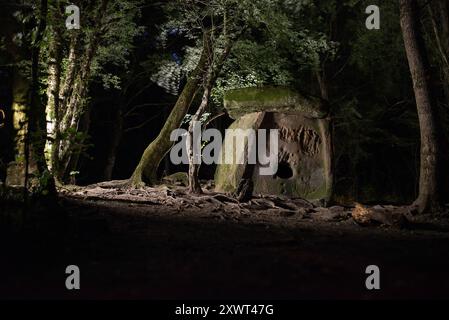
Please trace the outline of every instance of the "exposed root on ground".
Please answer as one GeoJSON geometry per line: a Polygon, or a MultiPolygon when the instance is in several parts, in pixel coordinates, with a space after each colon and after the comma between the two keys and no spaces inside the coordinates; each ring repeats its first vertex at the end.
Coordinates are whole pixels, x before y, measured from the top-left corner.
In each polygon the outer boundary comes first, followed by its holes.
{"type": "Polygon", "coordinates": [[[358,204],[353,207],[334,206],[329,208],[319,207],[303,199],[268,195],[256,195],[246,202],[241,202],[232,195],[214,192],[213,184],[209,182],[203,185],[204,194],[191,194],[186,186],[165,184],[152,187],[145,186],[138,188],[132,187],[128,180],[119,180],[99,183],[85,187],[64,188],[60,189],[61,194],[68,197],[79,199],[97,201],[114,201],[142,205],[158,206],[179,213],[190,211],[221,219],[245,217],[270,216],[301,220],[305,219],[334,222],[343,221],[354,222],[362,226],[370,226],[383,225],[397,227],[409,227],[419,219],[413,207],[407,206],[375,206],[369,207],[358,204]]]}

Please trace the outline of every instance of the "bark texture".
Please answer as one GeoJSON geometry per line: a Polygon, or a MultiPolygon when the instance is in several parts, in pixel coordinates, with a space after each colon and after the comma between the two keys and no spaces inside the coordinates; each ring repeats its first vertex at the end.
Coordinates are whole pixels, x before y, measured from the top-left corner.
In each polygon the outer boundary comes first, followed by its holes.
{"type": "Polygon", "coordinates": [[[438,145],[436,111],[432,98],[431,89],[429,85],[429,67],[423,40],[420,29],[418,5],[417,0],[400,0],[400,20],[407,57],[412,78],[419,120],[421,137],[420,166],[419,193],[415,203],[418,207],[420,212],[435,211],[439,209],[438,167],[438,154],[439,152],[438,145]]]}
{"type": "Polygon", "coordinates": [[[58,153],[59,145],[60,109],[60,98],[59,93],[61,88],[62,56],[62,31],[59,22],[62,22],[62,18],[59,9],[58,2],[49,8],[50,16],[54,22],[54,24],[48,28],[48,36],[51,40],[49,42],[48,80],[47,95],[46,117],[47,125],[47,134],[48,138],[46,144],[46,155],[47,163],[49,167],[55,175],[55,179],[59,184],[59,177],[57,173],[59,172],[59,151],[58,153]]]}
{"type": "Polygon", "coordinates": [[[208,75],[208,80],[205,87],[201,103],[197,111],[192,118],[189,128],[188,133],[189,137],[188,141],[189,167],[189,192],[197,194],[201,194],[202,192],[201,186],[198,178],[199,172],[200,164],[195,162],[193,158],[200,158],[197,160],[201,161],[201,155],[201,150],[198,150],[200,154],[195,154],[193,146],[194,142],[193,135],[194,126],[193,125],[195,122],[200,121],[201,116],[205,111],[208,105],[213,85],[212,80],[208,75]]]}

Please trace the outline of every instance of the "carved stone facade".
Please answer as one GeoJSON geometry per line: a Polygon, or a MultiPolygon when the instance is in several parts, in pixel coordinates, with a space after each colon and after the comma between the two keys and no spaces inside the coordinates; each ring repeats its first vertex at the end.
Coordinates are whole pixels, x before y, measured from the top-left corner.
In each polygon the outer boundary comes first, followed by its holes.
{"type": "MultiPolygon", "coordinates": [[[[326,102],[316,98],[308,97],[290,89],[269,87],[270,88],[252,88],[235,90],[228,93],[225,98],[225,106],[231,115],[236,117],[236,121],[231,125],[230,129],[279,129],[278,172],[271,176],[259,175],[258,164],[253,171],[252,178],[255,194],[267,194],[286,195],[315,201],[319,200],[328,201],[332,191],[332,171],[331,138],[327,116],[328,111],[326,102]],[[264,112],[264,117],[259,127],[255,127],[261,112],[264,112]],[[245,113],[246,109],[250,113],[245,113]]],[[[218,166],[215,178],[216,190],[222,192],[234,192],[242,178],[243,173],[247,164],[223,164],[218,166]]],[[[224,145],[231,143],[230,139],[225,138],[224,145]]]]}

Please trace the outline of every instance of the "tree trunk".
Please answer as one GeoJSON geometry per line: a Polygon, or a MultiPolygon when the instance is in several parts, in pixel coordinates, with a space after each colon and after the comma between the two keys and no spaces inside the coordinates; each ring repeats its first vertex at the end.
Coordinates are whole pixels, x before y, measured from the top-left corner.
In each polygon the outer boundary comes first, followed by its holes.
{"type": "MultiPolygon", "coordinates": [[[[213,87],[214,87],[217,79],[230,53],[232,47],[232,43],[228,38],[225,47],[218,61],[213,61],[214,54],[212,50],[209,52],[209,56],[207,77],[201,103],[197,111],[191,120],[188,133],[189,137],[188,142],[189,174],[189,193],[200,194],[202,193],[202,191],[198,176],[201,164],[195,163],[194,158],[196,157],[200,157],[199,162],[201,162],[201,155],[195,155],[193,145],[194,141],[193,137],[194,123],[200,121],[201,117],[205,112],[209,102],[213,87]]],[[[226,31],[223,32],[226,36],[226,31]]],[[[201,150],[199,150],[200,154],[201,150]]]]}
{"type": "Polygon", "coordinates": [[[111,181],[112,177],[113,170],[115,166],[117,151],[121,141],[123,132],[123,117],[122,112],[121,105],[116,106],[115,119],[113,126],[111,142],[107,154],[106,165],[104,171],[104,177],[105,181],[111,181]]]}
{"type": "MultiPolygon", "coordinates": [[[[61,111],[61,118],[59,121],[59,133],[62,135],[71,131],[71,133],[77,133],[79,124],[84,111],[83,108],[87,92],[92,68],[92,64],[104,32],[103,27],[102,18],[109,4],[109,0],[102,0],[97,10],[95,19],[99,24],[89,38],[84,54],[80,57],[81,65],[79,66],[77,62],[77,53],[76,48],[78,41],[78,35],[76,31],[72,39],[69,54],[69,64],[67,69],[66,76],[60,89],[61,111]]],[[[58,140],[59,147],[55,153],[57,153],[58,164],[57,166],[58,170],[57,174],[60,181],[66,179],[74,164],[78,162],[78,156],[74,151],[74,147],[73,143],[75,139],[69,135],[69,138],[62,141],[58,140]]]]}
{"type": "Polygon", "coordinates": [[[36,37],[32,47],[31,86],[30,93],[29,116],[29,128],[28,132],[27,143],[33,150],[33,155],[36,161],[39,172],[41,175],[46,169],[44,151],[46,126],[45,109],[43,109],[42,102],[39,95],[39,60],[41,43],[46,28],[47,18],[47,0],[41,0],[40,5],[40,11],[39,24],[36,33],[36,37]]]}
{"type": "Polygon", "coordinates": [[[130,179],[130,183],[134,186],[138,187],[146,183],[151,185],[155,183],[157,178],[156,173],[159,165],[161,161],[170,149],[174,143],[170,141],[170,136],[173,131],[179,128],[195,96],[204,75],[208,60],[208,53],[210,50],[210,33],[206,32],[203,37],[203,48],[201,57],[196,68],[188,80],[179,97],[174,107],[157,138],[147,147],[143,154],[139,163],[130,179]]]}
{"type": "Polygon", "coordinates": [[[61,80],[60,92],[59,93],[59,98],[61,102],[61,106],[63,110],[66,110],[67,101],[71,94],[76,74],[79,66],[77,62],[79,58],[77,48],[78,46],[79,36],[76,30],[72,30],[75,34],[71,38],[69,48],[68,64],[66,72],[63,80],[61,80]]]}
{"type": "MultiPolygon", "coordinates": [[[[325,155],[325,163],[324,163],[326,179],[326,196],[324,200],[325,201],[324,205],[326,206],[333,201],[334,185],[334,155],[333,134],[334,128],[332,118],[330,114],[326,118],[318,120],[319,127],[322,138],[323,136],[322,147],[322,151],[325,155]]],[[[325,66],[322,66],[323,71],[318,71],[316,73],[322,99],[329,102],[329,84],[325,70],[325,66]]]]}
{"type": "Polygon", "coordinates": [[[28,176],[28,168],[30,160],[30,155],[32,155],[36,165],[39,178],[38,192],[42,195],[48,194],[52,195],[56,192],[53,179],[48,177],[50,177],[45,158],[46,130],[46,119],[45,106],[40,99],[39,90],[39,60],[41,48],[41,44],[47,24],[47,19],[48,5],[47,0],[41,0],[40,5],[40,11],[39,24],[36,33],[35,41],[32,46],[32,58],[30,99],[29,110],[29,127],[26,140],[25,147],[26,166],[25,171],[25,188],[27,188],[28,176]]]}
{"type": "MultiPolygon", "coordinates": [[[[435,41],[435,48],[432,52],[438,57],[437,61],[439,65],[441,85],[443,89],[444,99],[437,104],[438,108],[439,129],[438,134],[440,144],[439,146],[441,150],[447,150],[449,147],[449,129],[447,124],[449,123],[449,3],[445,0],[436,0],[427,5],[429,13],[432,31],[428,33],[433,33],[435,41]]],[[[449,166],[439,166],[439,182],[441,182],[440,189],[442,191],[441,198],[441,202],[449,202],[449,166]]],[[[440,153],[440,163],[449,163],[449,153],[440,153]]]]}
{"type": "Polygon", "coordinates": [[[27,112],[27,104],[29,103],[30,81],[25,77],[21,73],[19,69],[15,66],[14,71],[12,90],[12,96],[13,100],[12,102],[13,124],[15,136],[14,142],[15,148],[15,158],[19,160],[23,166],[23,162],[25,150],[25,143],[27,128],[26,114],[27,112]]]}
{"type": "Polygon", "coordinates": [[[400,19],[404,42],[413,84],[419,120],[421,137],[420,174],[419,187],[419,194],[415,202],[420,212],[435,211],[439,209],[438,168],[438,154],[439,150],[438,145],[436,114],[436,109],[433,104],[432,97],[428,80],[429,76],[429,70],[425,47],[420,30],[420,23],[419,18],[418,5],[416,0],[400,0],[400,19]]]}
{"type": "Polygon", "coordinates": [[[56,6],[51,8],[54,26],[51,26],[49,36],[49,51],[48,74],[47,101],[46,111],[47,125],[47,137],[46,152],[47,164],[54,175],[57,183],[60,183],[58,178],[59,167],[58,169],[59,161],[58,151],[59,147],[59,131],[60,109],[60,103],[59,94],[61,85],[62,55],[62,49],[61,44],[62,40],[60,27],[57,24],[62,22],[59,12],[60,7],[56,6]]]}
{"type": "Polygon", "coordinates": [[[441,65],[442,80],[446,98],[446,102],[449,103],[449,5],[446,0],[440,0],[429,4],[428,7],[432,29],[435,39],[436,47],[439,58],[439,62],[441,65]]]}
{"type": "MultiPolygon", "coordinates": [[[[55,98],[55,110],[57,110],[54,115],[53,136],[53,140],[51,144],[51,162],[52,172],[55,177],[55,179],[58,184],[62,184],[64,174],[62,170],[62,158],[61,160],[62,147],[65,141],[61,141],[64,132],[62,123],[63,117],[67,115],[68,111],[67,104],[73,92],[73,84],[77,73],[79,69],[79,64],[78,62],[79,58],[77,49],[79,36],[76,30],[71,30],[74,34],[71,38],[69,48],[68,65],[63,75],[62,70],[61,65],[55,75],[55,80],[59,82],[59,87],[58,100],[55,98]],[[56,78],[58,72],[59,74],[59,79],[56,78]]],[[[51,106],[46,107],[51,109],[51,106]]]]}
{"type": "Polygon", "coordinates": [[[188,147],[189,169],[189,192],[196,194],[201,194],[202,192],[201,186],[198,179],[200,164],[196,163],[201,161],[201,150],[197,150],[200,154],[195,154],[194,142],[195,143],[193,134],[194,128],[194,123],[200,121],[201,116],[205,111],[209,103],[212,88],[214,84],[214,79],[211,79],[212,75],[211,76],[209,72],[207,83],[206,83],[201,103],[197,111],[193,117],[192,117],[188,132],[189,139],[188,140],[188,147]],[[195,158],[199,158],[197,162],[194,161],[195,158]]]}
{"type": "MultiPolygon", "coordinates": [[[[74,173],[80,170],[78,170],[80,166],[79,163],[84,150],[86,136],[83,136],[83,138],[77,141],[77,146],[73,150],[70,157],[68,158],[68,162],[65,170],[65,174],[66,180],[72,185],[76,185],[77,181],[77,174],[74,173]]],[[[79,132],[85,133],[87,136],[91,123],[91,110],[87,109],[83,114],[80,120],[79,128],[79,132]]]]}

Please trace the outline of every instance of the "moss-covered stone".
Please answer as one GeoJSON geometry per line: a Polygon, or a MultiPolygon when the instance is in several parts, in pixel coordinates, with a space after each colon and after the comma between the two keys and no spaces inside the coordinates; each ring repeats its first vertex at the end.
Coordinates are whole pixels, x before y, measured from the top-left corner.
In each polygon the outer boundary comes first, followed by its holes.
{"type": "MultiPolygon", "coordinates": [[[[332,186],[327,163],[328,153],[324,138],[328,131],[328,126],[320,130],[319,119],[312,119],[305,117],[300,113],[294,114],[277,113],[270,113],[265,116],[266,121],[259,128],[255,128],[259,113],[254,113],[243,116],[234,122],[229,129],[244,129],[241,131],[248,129],[279,129],[279,154],[278,158],[279,168],[277,174],[270,176],[260,176],[259,164],[255,167],[252,178],[255,194],[271,194],[298,197],[313,201],[319,200],[328,201],[332,186]],[[284,171],[288,172],[287,177],[284,171]]],[[[242,164],[220,164],[217,168],[215,177],[216,191],[232,193],[236,191],[246,166],[242,164]]],[[[222,151],[222,158],[227,145],[233,142],[226,135],[222,151]]],[[[234,153],[236,147],[234,144],[234,153]]]]}
{"type": "Polygon", "coordinates": [[[306,117],[313,118],[323,118],[328,114],[329,110],[328,103],[319,98],[305,95],[287,87],[254,87],[252,88],[247,88],[231,90],[226,93],[224,97],[224,105],[229,114],[233,119],[237,119],[246,114],[257,112],[278,112],[288,114],[301,114],[306,117]]]}
{"type": "MultiPolygon", "coordinates": [[[[216,191],[221,192],[233,192],[236,190],[242,176],[245,168],[243,164],[224,164],[224,163],[217,166],[215,177],[216,191]]],[[[260,114],[261,113],[254,113],[243,116],[232,124],[228,129],[256,129],[255,124],[260,114]]],[[[220,154],[219,159],[225,159],[225,145],[232,143],[228,134],[225,138],[222,149],[220,154]]],[[[236,153],[236,145],[234,145],[233,152],[236,153]]],[[[245,148],[247,147],[247,143],[245,143],[245,148]]]]}
{"type": "Polygon", "coordinates": [[[188,184],[188,174],[185,172],[178,172],[171,175],[167,176],[162,179],[162,182],[173,185],[180,185],[187,186],[188,184]]]}

